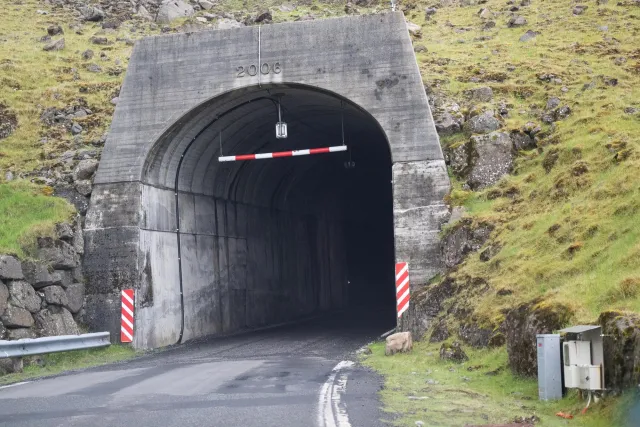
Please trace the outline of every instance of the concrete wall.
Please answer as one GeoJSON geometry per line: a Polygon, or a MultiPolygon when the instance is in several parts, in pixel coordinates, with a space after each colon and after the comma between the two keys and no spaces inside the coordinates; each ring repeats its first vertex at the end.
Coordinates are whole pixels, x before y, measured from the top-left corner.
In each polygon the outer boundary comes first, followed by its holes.
{"type": "MultiPolygon", "coordinates": [[[[287,168],[262,166],[246,173],[240,166],[216,165],[215,130],[206,128],[210,118],[228,111],[266,87],[309,89],[308,104],[325,105],[330,94],[347,99],[354,124],[380,132],[388,142],[393,165],[396,258],[411,263],[413,285],[422,284],[441,268],[436,249],[436,235],[448,212],[442,201],[449,184],[440,147],[402,13],[386,14],[263,26],[261,30],[261,63],[278,64],[281,72],[238,77],[237,67],[258,64],[258,27],[152,37],[139,41],[135,47],[96,178],[86,225],[86,272],[89,279],[87,308],[102,313],[89,321],[91,328],[118,331],[119,289],[137,288],[135,342],[137,347],[155,347],[177,342],[181,326],[177,229],[180,228],[185,339],[276,322],[321,309],[340,307],[345,299],[344,245],[340,217],[323,203],[289,202],[288,191],[298,177],[309,173],[310,166],[287,168]],[[180,222],[176,221],[175,181],[181,156],[195,142],[179,173],[180,222]]],[[[224,127],[227,147],[245,147],[247,153],[261,146],[260,136],[273,125],[271,119],[261,121],[272,107],[267,104],[253,107],[251,120],[242,121],[242,114],[229,118],[224,127]]]]}

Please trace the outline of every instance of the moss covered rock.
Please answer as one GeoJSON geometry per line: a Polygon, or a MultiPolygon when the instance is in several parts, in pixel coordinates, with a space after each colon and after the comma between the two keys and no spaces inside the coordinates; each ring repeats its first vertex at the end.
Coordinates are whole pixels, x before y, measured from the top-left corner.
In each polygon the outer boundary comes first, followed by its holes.
{"type": "Polygon", "coordinates": [[[535,300],[528,303],[524,303],[509,312],[506,317],[504,326],[508,355],[509,366],[515,374],[533,377],[537,377],[537,362],[536,335],[550,333],[565,326],[573,316],[572,310],[567,305],[539,300],[535,300]]]}
{"type": "Polygon", "coordinates": [[[638,386],[640,382],[640,315],[636,313],[630,313],[615,311],[604,311],[597,320],[602,327],[602,332],[605,337],[604,343],[605,367],[605,386],[609,389],[615,389],[619,390],[638,386]]]}

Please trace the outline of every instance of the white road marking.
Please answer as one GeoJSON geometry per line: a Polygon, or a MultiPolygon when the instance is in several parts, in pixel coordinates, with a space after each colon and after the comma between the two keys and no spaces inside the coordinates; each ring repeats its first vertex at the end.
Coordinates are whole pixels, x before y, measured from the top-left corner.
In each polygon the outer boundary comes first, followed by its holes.
{"type": "Polygon", "coordinates": [[[351,427],[345,405],[340,399],[346,390],[347,378],[347,374],[341,372],[343,369],[352,367],[355,363],[351,361],[340,361],[333,369],[329,377],[323,386],[320,392],[317,419],[318,427],[351,427]]]}
{"type": "Polygon", "coordinates": [[[2,386],[0,386],[0,390],[17,386],[27,384],[30,382],[28,381],[24,382],[20,382],[8,385],[2,386]]]}

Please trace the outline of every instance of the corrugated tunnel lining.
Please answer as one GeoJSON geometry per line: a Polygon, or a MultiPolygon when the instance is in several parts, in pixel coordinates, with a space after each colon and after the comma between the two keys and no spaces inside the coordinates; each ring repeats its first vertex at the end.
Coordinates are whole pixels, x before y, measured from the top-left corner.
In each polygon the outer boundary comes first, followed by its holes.
{"type": "Polygon", "coordinates": [[[291,201],[295,199],[303,201],[298,207],[306,207],[309,201],[318,200],[323,188],[335,187],[336,181],[343,178],[344,162],[349,154],[319,155],[311,158],[258,160],[250,162],[217,163],[222,142],[222,155],[231,155],[321,147],[342,144],[340,119],[344,110],[345,138],[353,153],[362,162],[381,157],[389,164],[389,148],[383,135],[374,119],[350,103],[339,98],[319,91],[289,87],[273,87],[232,92],[194,110],[172,127],[155,146],[146,164],[143,182],[174,190],[176,173],[181,156],[185,154],[178,181],[180,190],[260,206],[291,208],[291,201]],[[277,108],[274,102],[277,94],[282,94],[283,120],[289,124],[289,139],[280,140],[275,139],[275,124],[277,120],[277,108]],[[331,168],[332,173],[327,173],[328,164],[331,168]]]}
{"type": "MultiPolygon", "coordinates": [[[[376,289],[366,288],[365,281],[389,283],[389,308],[392,308],[393,229],[390,150],[385,137],[378,124],[369,114],[337,96],[314,90],[283,86],[239,91],[218,98],[195,109],[164,134],[155,146],[146,164],[143,182],[153,187],[170,190],[175,193],[175,213],[152,213],[158,206],[148,205],[145,229],[177,233],[182,320],[179,342],[186,328],[187,338],[199,335],[191,325],[202,322],[191,309],[203,302],[194,303],[193,294],[206,288],[207,275],[215,276],[212,292],[236,292],[249,286],[237,281],[250,280],[248,270],[252,270],[258,281],[265,280],[264,291],[280,289],[282,300],[275,305],[289,312],[301,297],[300,314],[343,306],[347,300],[347,262],[352,262],[356,270],[369,270],[365,274],[354,273],[352,278],[365,294],[375,294],[376,289]],[[240,255],[228,252],[218,260],[214,272],[193,274],[183,269],[194,269],[193,247],[182,247],[185,236],[206,236],[229,239],[259,239],[270,243],[246,243],[248,252],[256,244],[271,253],[267,262],[258,254],[256,259],[242,259],[256,254],[240,255]],[[219,156],[323,147],[343,144],[342,121],[344,121],[344,142],[353,152],[294,158],[257,160],[245,162],[218,163],[219,156]],[[283,119],[289,126],[289,139],[276,140],[277,99],[281,100],[283,119]],[[356,256],[348,256],[346,240],[363,247],[356,256]],[[255,216],[256,208],[264,210],[264,230],[255,233],[261,219],[255,216]],[[235,204],[231,214],[226,206],[221,212],[218,205],[223,199],[235,204]],[[303,297],[299,294],[303,277],[310,282],[301,286],[314,296],[303,297]],[[381,249],[369,236],[379,236],[388,250],[381,249]],[[351,158],[356,162],[356,170],[344,168],[344,163],[351,158]],[[300,236],[301,229],[305,237],[299,241],[291,240],[291,236],[300,236]],[[345,233],[345,222],[350,222],[350,233],[345,233]],[[301,255],[306,266],[296,265],[301,255]],[[294,296],[287,296],[289,286],[294,296]]],[[[242,309],[232,308],[236,320],[228,320],[231,329],[256,326],[255,308],[248,308],[250,295],[246,294],[239,302],[231,295],[228,304],[245,304],[242,309]],[[238,311],[244,310],[243,320],[238,320],[238,311]]],[[[269,323],[296,316],[295,308],[290,315],[268,314],[256,322],[269,323]]],[[[213,251],[229,251],[229,243],[224,243],[213,251]]],[[[212,319],[214,323],[225,324],[225,319],[212,319]]]]}

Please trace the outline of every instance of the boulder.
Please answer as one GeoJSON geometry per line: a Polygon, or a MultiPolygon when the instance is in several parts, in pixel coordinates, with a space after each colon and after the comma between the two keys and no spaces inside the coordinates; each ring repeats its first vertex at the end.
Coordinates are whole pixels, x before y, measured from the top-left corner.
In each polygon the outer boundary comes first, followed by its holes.
{"type": "Polygon", "coordinates": [[[8,255],[0,255],[0,279],[11,280],[16,280],[23,279],[24,277],[21,264],[19,260],[16,257],[8,255]]]}
{"type": "Polygon", "coordinates": [[[49,286],[44,289],[44,294],[45,300],[48,304],[62,306],[68,306],[68,300],[67,295],[64,289],[60,286],[49,286]]]}
{"type": "Polygon", "coordinates": [[[422,29],[420,25],[415,24],[411,22],[407,22],[406,24],[409,32],[414,38],[418,38],[418,39],[422,37],[422,29]]]}
{"type": "Polygon", "coordinates": [[[181,0],[164,0],[160,5],[156,19],[156,22],[163,24],[167,24],[178,18],[192,16],[195,12],[194,8],[189,4],[181,0]]]}
{"type": "Polygon", "coordinates": [[[526,133],[516,130],[511,132],[510,137],[513,147],[516,151],[525,150],[529,150],[533,149],[537,147],[535,140],[531,136],[526,133]]]}
{"type": "Polygon", "coordinates": [[[43,48],[44,51],[56,51],[63,50],[65,47],[65,40],[64,38],[60,38],[60,39],[52,41],[45,45],[43,48]]]}
{"type": "Polygon", "coordinates": [[[521,42],[527,42],[535,38],[539,33],[531,30],[529,30],[519,38],[520,43],[521,42]]]}
{"type": "Polygon", "coordinates": [[[468,184],[473,190],[477,190],[485,188],[496,183],[505,175],[511,172],[514,162],[514,154],[512,148],[512,144],[509,135],[503,132],[493,132],[486,135],[471,136],[473,148],[473,164],[469,173],[468,184]]]}
{"type": "Polygon", "coordinates": [[[25,309],[32,313],[36,313],[41,307],[41,299],[32,286],[27,281],[12,281],[8,283],[8,288],[10,296],[10,304],[16,307],[25,309]]]}
{"type": "Polygon", "coordinates": [[[65,307],[49,306],[36,314],[35,317],[37,327],[43,336],[76,335],[80,333],[79,329],[70,312],[65,307]]]}
{"type": "Polygon", "coordinates": [[[88,50],[83,51],[82,55],[81,55],[84,60],[89,60],[93,58],[94,54],[94,52],[90,49],[86,49],[88,50]]]}
{"type": "MultiPolygon", "coordinates": [[[[8,330],[4,327],[3,323],[0,320],[0,340],[4,340],[7,335],[8,330]]],[[[0,315],[2,314],[1,312],[0,315]]]]}
{"type": "Polygon", "coordinates": [[[71,313],[75,314],[79,312],[82,308],[84,303],[85,291],[85,285],[82,283],[75,283],[67,287],[66,292],[66,296],[67,302],[66,307],[71,313]]]}
{"type": "Polygon", "coordinates": [[[500,128],[500,121],[496,118],[490,112],[486,112],[475,116],[468,120],[464,125],[464,130],[471,133],[478,134],[484,134],[489,133],[496,130],[500,128]]]}
{"type": "Polygon", "coordinates": [[[407,352],[411,351],[413,347],[412,343],[412,339],[411,332],[399,332],[391,335],[386,338],[385,355],[389,356],[399,352],[407,352]]]}
{"type": "Polygon", "coordinates": [[[45,265],[31,261],[24,261],[22,264],[25,280],[32,284],[35,290],[47,286],[60,284],[62,282],[62,278],[60,274],[56,272],[50,272],[49,267],[45,265]]]}
{"type": "Polygon", "coordinates": [[[510,17],[507,23],[508,27],[519,27],[523,26],[527,24],[527,20],[523,17],[521,16],[515,15],[510,17]]]}
{"type": "Polygon", "coordinates": [[[88,21],[97,22],[103,20],[106,16],[105,12],[100,9],[96,7],[90,6],[84,6],[79,9],[83,20],[88,21]]]}
{"type": "Polygon", "coordinates": [[[515,374],[524,376],[537,377],[537,361],[536,334],[548,334],[565,326],[574,314],[568,306],[557,303],[547,302],[539,299],[531,302],[522,304],[508,312],[503,327],[506,339],[509,365],[515,374]]]}
{"type": "Polygon", "coordinates": [[[463,350],[459,342],[456,341],[450,344],[446,343],[443,343],[440,349],[440,359],[457,363],[461,363],[470,360],[466,354],[463,350]]]}
{"type": "Polygon", "coordinates": [[[556,108],[560,105],[560,99],[556,97],[550,97],[547,101],[546,106],[546,110],[552,110],[556,108]]]}
{"type": "Polygon", "coordinates": [[[92,192],[92,184],[91,180],[79,180],[75,182],[74,186],[77,192],[86,197],[90,196],[92,192]]]}
{"type": "Polygon", "coordinates": [[[452,268],[462,263],[468,254],[476,251],[480,249],[488,239],[493,228],[490,224],[484,224],[473,226],[472,219],[462,219],[460,222],[451,228],[441,240],[441,249],[444,263],[447,268],[452,268]]]}
{"type": "Polygon", "coordinates": [[[588,6],[586,5],[576,5],[573,9],[572,11],[574,15],[582,15],[588,8],[588,6]]]}
{"type": "Polygon", "coordinates": [[[260,12],[253,22],[257,23],[270,23],[272,20],[272,16],[271,12],[267,9],[266,11],[260,12]]]}
{"type": "Polygon", "coordinates": [[[9,291],[7,287],[4,283],[0,282],[0,315],[2,315],[6,309],[8,305],[9,293],[9,291]]]}
{"type": "Polygon", "coordinates": [[[61,26],[57,24],[53,24],[55,25],[52,25],[47,28],[47,32],[49,36],[53,36],[61,34],[65,33],[64,32],[61,26]]]}
{"type": "Polygon", "coordinates": [[[89,39],[91,43],[98,45],[105,45],[109,44],[108,38],[107,37],[93,36],[89,39]]]}
{"type": "Polygon", "coordinates": [[[73,229],[71,225],[71,224],[64,222],[66,223],[60,223],[56,224],[55,229],[57,237],[62,240],[68,241],[72,239],[73,237],[73,229]]]}
{"type": "Polygon", "coordinates": [[[450,167],[454,175],[460,178],[466,178],[473,163],[473,153],[471,143],[472,142],[468,141],[461,144],[452,145],[445,148],[445,160],[450,167]]]}
{"type": "Polygon", "coordinates": [[[72,135],[76,135],[80,134],[83,130],[82,126],[75,122],[73,122],[70,130],[72,135]]]}
{"type": "Polygon", "coordinates": [[[486,86],[484,87],[480,87],[468,90],[466,94],[470,100],[480,102],[490,102],[493,98],[493,92],[491,87],[486,86]]]}
{"type": "Polygon", "coordinates": [[[9,329],[7,335],[9,340],[27,339],[31,339],[38,338],[34,330],[29,328],[18,328],[14,329],[9,329]]]}
{"type": "Polygon", "coordinates": [[[197,3],[201,6],[201,8],[205,10],[209,10],[213,8],[214,7],[214,3],[211,2],[206,0],[201,0],[197,3]]]}
{"type": "Polygon", "coordinates": [[[60,270],[72,269],[78,266],[79,262],[79,258],[71,245],[63,241],[47,237],[38,238],[38,244],[39,248],[38,253],[38,258],[50,265],[55,269],[62,269],[60,270]]]}
{"type": "Polygon", "coordinates": [[[29,328],[34,325],[34,320],[30,312],[24,308],[16,307],[10,304],[0,318],[5,327],[10,328],[15,328],[24,327],[29,328]]]}
{"type": "Polygon", "coordinates": [[[461,131],[464,123],[464,117],[458,104],[452,103],[434,110],[434,120],[437,132],[441,136],[454,134],[461,131]]]}

